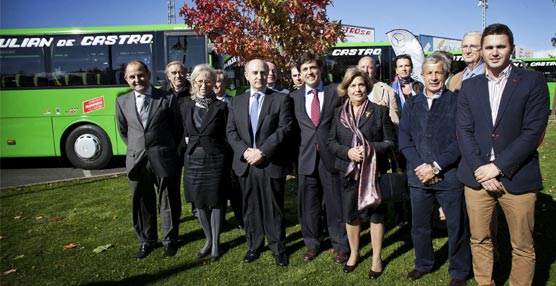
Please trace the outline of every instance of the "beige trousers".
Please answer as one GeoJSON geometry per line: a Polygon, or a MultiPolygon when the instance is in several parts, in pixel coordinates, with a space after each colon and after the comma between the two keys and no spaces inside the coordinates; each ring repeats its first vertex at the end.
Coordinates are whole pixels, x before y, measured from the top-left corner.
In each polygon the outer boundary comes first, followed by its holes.
{"type": "Polygon", "coordinates": [[[470,242],[472,256],[474,275],[478,285],[494,285],[493,276],[494,257],[493,238],[491,232],[491,223],[497,202],[503,210],[509,228],[512,250],[512,266],[509,281],[511,286],[532,285],[535,268],[535,252],[533,239],[534,219],[534,207],[536,199],[536,192],[530,192],[522,194],[513,194],[509,193],[497,194],[481,189],[476,189],[465,187],[465,198],[469,220],[471,237],[470,242]]]}

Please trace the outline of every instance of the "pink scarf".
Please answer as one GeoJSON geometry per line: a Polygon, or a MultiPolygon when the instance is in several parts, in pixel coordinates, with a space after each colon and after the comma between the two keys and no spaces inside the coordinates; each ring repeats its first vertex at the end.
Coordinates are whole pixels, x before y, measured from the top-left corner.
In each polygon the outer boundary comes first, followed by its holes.
{"type": "Polygon", "coordinates": [[[359,109],[355,117],[353,114],[353,110],[350,99],[345,101],[340,114],[340,120],[343,125],[352,131],[353,135],[351,145],[352,148],[362,144],[365,150],[362,162],[357,163],[352,161],[349,164],[345,174],[346,177],[351,176],[359,183],[358,190],[358,209],[361,210],[371,207],[379,206],[381,202],[380,190],[376,180],[376,153],[375,151],[362,134],[358,127],[362,114],[366,111],[369,100],[365,101],[359,109]]]}

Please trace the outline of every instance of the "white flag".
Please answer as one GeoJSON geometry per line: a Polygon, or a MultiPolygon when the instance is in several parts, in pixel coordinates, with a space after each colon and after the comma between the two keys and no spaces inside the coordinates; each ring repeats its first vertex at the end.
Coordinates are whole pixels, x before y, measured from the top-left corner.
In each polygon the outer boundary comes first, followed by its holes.
{"type": "Polygon", "coordinates": [[[416,37],[410,31],[403,29],[397,29],[387,32],[386,34],[391,44],[396,56],[406,54],[410,56],[412,60],[413,66],[412,74],[411,76],[413,79],[424,83],[421,74],[422,70],[422,66],[425,58],[422,46],[416,37]]]}

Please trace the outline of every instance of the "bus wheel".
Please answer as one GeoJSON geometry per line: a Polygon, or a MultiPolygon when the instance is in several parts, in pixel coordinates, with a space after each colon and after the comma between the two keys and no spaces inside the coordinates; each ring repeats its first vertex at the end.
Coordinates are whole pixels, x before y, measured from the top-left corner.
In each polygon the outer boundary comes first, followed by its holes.
{"type": "Polygon", "coordinates": [[[69,161],[75,166],[79,168],[88,170],[93,169],[100,169],[106,166],[110,161],[112,157],[112,147],[107,134],[100,128],[94,125],[82,125],[73,130],[67,138],[65,146],[65,153],[69,161]]]}

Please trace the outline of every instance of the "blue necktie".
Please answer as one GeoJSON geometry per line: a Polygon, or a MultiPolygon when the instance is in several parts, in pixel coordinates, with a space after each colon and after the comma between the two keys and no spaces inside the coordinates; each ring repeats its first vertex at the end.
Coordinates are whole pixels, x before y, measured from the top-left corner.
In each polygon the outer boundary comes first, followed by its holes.
{"type": "Polygon", "coordinates": [[[261,94],[257,92],[253,94],[254,98],[254,99],[251,105],[250,112],[250,118],[253,137],[253,147],[256,148],[256,132],[258,125],[258,117],[259,101],[261,94]]]}

